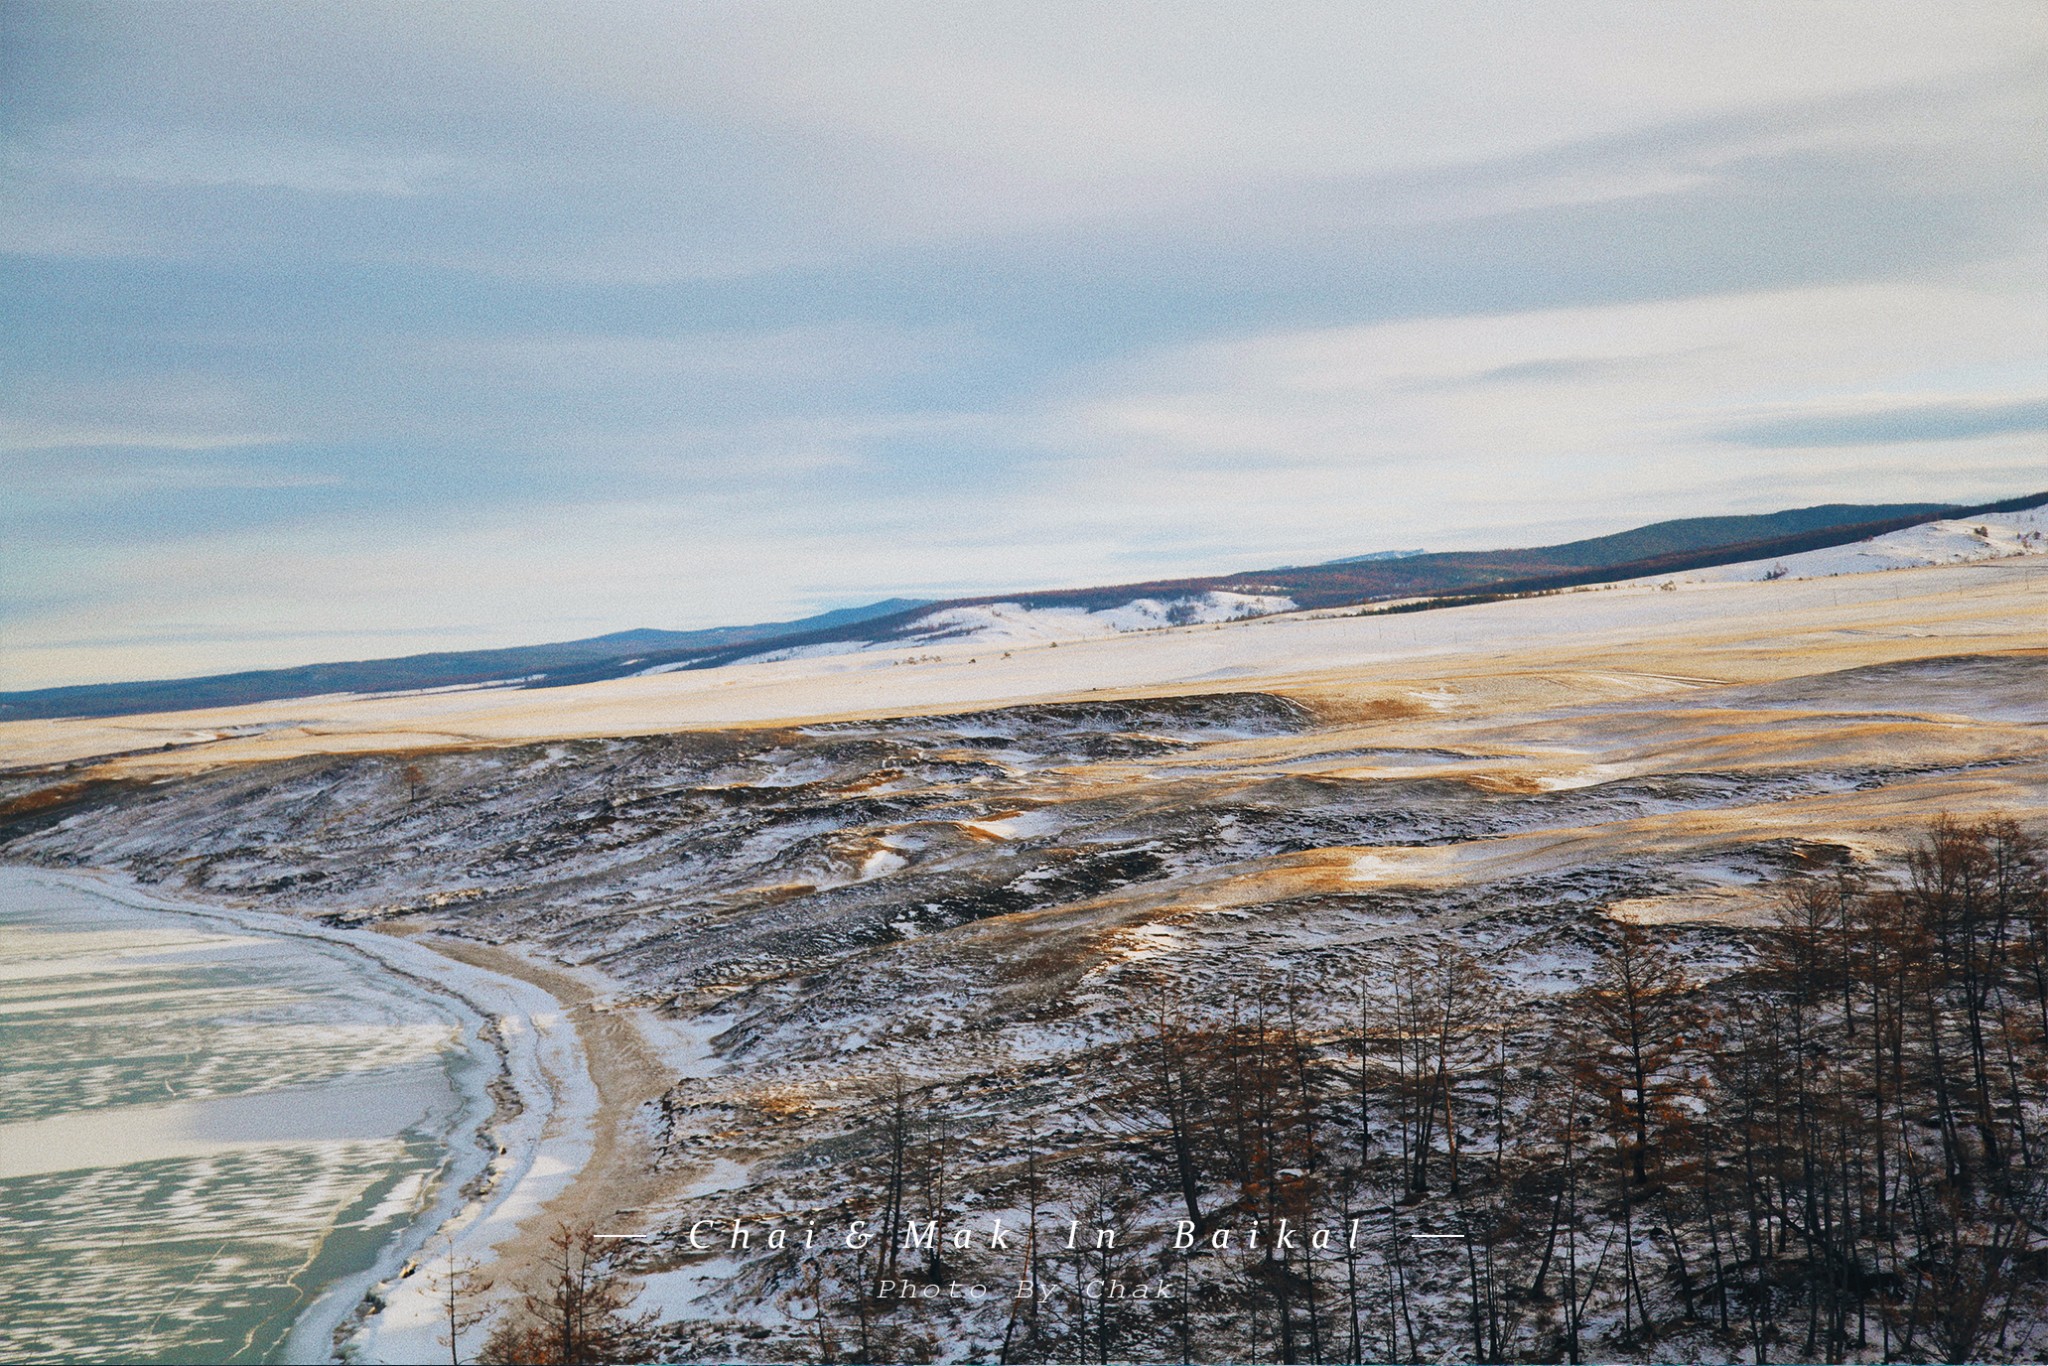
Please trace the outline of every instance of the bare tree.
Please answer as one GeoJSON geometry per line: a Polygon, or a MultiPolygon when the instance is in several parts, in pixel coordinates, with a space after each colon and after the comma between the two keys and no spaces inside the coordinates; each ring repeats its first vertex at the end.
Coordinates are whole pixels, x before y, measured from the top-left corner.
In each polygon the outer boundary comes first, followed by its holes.
{"type": "Polygon", "coordinates": [[[1615,1106],[1626,1132],[1621,1141],[1633,1184],[1646,1184],[1653,1137],[1664,1110],[1677,1088],[1671,1067],[1687,1026],[1690,984],[1676,962],[1637,925],[1623,924],[1616,944],[1603,958],[1598,976],[1582,996],[1593,1032],[1589,1057],[1596,1078],[1615,1106]]]}
{"type": "Polygon", "coordinates": [[[653,1316],[630,1314],[635,1285],[615,1268],[590,1227],[561,1224],[549,1238],[549,1251],[540,1268],[545,1279],[522,1289],[508,1317],[491,1331],[479,1360],[488,1363],[513,1363],[519,1366],[583,1366],[587,1363],[616,1363],[643,1360],[651,1354],[653,1316]]]}
{"type": "Polygon", "coordinates": [[[445,1327],[438,1339],[450,1350],[450,1366],[461,1366],[460,1343],[462,1335],[482,1321],[489,1313],[488,1307],[480,1298],[490,1287],[490,1281],[480,1273],[480,1264],[476,1259],[457,1255],[451,1237],[446,1242],[443,1269],[432,1274],[431,1279],[441,1317],[445,1327]]]}

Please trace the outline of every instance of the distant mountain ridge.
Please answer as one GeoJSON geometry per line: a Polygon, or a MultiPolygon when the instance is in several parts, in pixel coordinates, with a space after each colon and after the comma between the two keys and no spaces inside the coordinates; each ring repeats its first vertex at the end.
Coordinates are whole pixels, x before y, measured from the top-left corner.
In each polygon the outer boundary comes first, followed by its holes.
{"type": "Polygon", "coordinates": [[[0,693],[0,720],[88,717],[237,705],[339,692],[384,693],[473,686],[556,687],[657,670],[713,668],[772,653],[829,653],[875,645],[990,639],[999,645],[1017,620],[1042,619],[1089,634],[1394,599],[1540,590],[1737,563],[1842,545],[1935,520],[2048,505],[2048,492],[1987,504],[1829,504],[1762,514],[1676,519],[1558,545],[1489,551],[1381,552],[1307,566],[1079,589],[1052,590],[931,602],[896,598],[790,621],[687,631],[636,629],[567,642],[488,650],[445,652],[170,680],[84,685],[0,693]]]}
{"type": "Polygon", "coordinates": [[[340,662],[181,679],[71,686],[0,694],[0,719],[113,715],[231,705],[344,692],[399,692],[494,683],[536,682],[594,666],[610,666],[609,677],[643,658],[671,658],[679,651],[706,651],[777,640],[792,633],[840,628],[921,606],[917,599],[889,599],[862,607],[840,609],[792,621],[681,631],[640,628],[560,643],[470,651],[432,652],[380,660],[340,662]]]}

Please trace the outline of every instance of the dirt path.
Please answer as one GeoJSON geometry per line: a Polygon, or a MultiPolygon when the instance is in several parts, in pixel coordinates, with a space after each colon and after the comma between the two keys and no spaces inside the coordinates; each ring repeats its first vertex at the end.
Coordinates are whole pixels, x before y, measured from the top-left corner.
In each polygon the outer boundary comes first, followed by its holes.
{"type": "Polygon", "coordinates": [[[592,1152],[586,1165],[557,1196],[522,1222],[517,1232],[495,1248],[490,1273],[494,1284],[504,1291],[525,1285],[550,1251],[548,1239],[560,1224],[592,1226],[601,1233],[638,1233],[647,1227],[639,1210],[657,1205],[664,1192],[680,1183],[677,1174],[652,1171],[654,1152],[635,1121],[639,1108],[674,1084],[677,1072],[648,1045],[628,1008],[605,1008],[599,991],[574,974],[544,966],[510,950],[438,934],[424,933],[407,937],[452,959],[536,985],[559,1001],[576,1030],[600,1104],[592,1125],[592,1152]]]}

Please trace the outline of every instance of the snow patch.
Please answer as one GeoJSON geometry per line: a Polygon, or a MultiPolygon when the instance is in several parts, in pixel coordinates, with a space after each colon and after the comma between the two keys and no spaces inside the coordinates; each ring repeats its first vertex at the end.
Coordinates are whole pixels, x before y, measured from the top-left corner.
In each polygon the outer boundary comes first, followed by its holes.
{"type": "Polygon", "coordinates": [[[858,881],[865,882],[884,876],[908,866],[909,860],[901,854],[886,848],[877,850],[867,855],[861,866],[858,881]]]}
{"type": "Polygon", "coordinates": [[[964,828],[1001,840],[1027,839],[1056,832],[1062,824],[1053,812],[1044,810],[1012,813],[1004,816],[972,821],[960,822],[964,828]]]}
{"type": "Polygon", "coordinates": [[[1354,860],[1351,866],[1351,880],[1358,882],[1374,882],[1386,880],[1397,872],[1395,864],[1381,855],[1363,855],[1354,860]]]}
{"type": "Polygon", "coordinates": [[[640,1278],[641,1288],[634,1305],[636,1311],[654,1313],[660,1321],[667,1322],[702,1317],[701,1301],[711,1290],[731,1279],[741,1268],[739,1263],[728,1257],[719,1257],[685,1268],[648,1274],[640,1278]]]}
{"type": "Polygon", "coordinates": [[[687,1185],[679,1194],[680,1198],[688,1199],[740,1189],[751,1183],[752,1167],[748,1164],[722,1157],[712,1158],[706,1171],[687,1185]]]}
{"type": "Polygon", "coordinates": [[[1297,604],[1288,597],[1215,591],[1167,599],[1143,597],[1108,609],[1036,608],[1010,602],[947,609],[919,619],[911,639],[921,643],[958,642],[997,645],[1024,645],[1102,637],[1181,626],[1221,623],[1294,610],[1297,604]]]}

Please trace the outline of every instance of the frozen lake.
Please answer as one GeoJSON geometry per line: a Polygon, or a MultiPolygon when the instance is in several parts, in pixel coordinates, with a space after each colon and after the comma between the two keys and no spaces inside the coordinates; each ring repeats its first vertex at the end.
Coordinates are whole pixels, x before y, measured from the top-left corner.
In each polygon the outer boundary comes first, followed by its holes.
{"type": "Polygon", "coordinates": [[[469,1136],[488,1109],[482,1091],[494,1067],[475,1039],[478,1020],[461,1001],[427,990],[339,943],[266,931],[252,919],[216,919],[133,905],[78,878],[0,867],[0,1359],[245,1362],[328,1359],[335,1324],[424,1237],[483,1159],[469,1136]]]}

